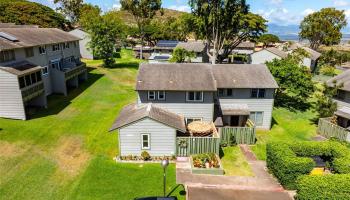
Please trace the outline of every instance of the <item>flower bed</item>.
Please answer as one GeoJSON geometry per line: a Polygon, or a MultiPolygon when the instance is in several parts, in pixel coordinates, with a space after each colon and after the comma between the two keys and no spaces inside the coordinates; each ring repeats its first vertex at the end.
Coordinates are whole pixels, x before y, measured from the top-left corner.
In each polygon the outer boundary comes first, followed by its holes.
{"type": "Polygon", "coordinates": [[[224,173],[224,171],[222,167],[221,162],[219,158],[216,154],[212,153],[206,153],[208,154],[203,154],[193,155],[190,160],[191,161],[191,165],[192,173],[195,174],[202,174],[219,175],[223,175],[224,173]]]}
{"type": "Polygon", "coordinates": [[[143,151],[140,156],[131,155],[125,156],[117,156],[116,159],[117,162],[129,162],[138,163],[142,163],[146,162],[155,163],[159,162],[163,160],[175,161],[176,159],[176,157],[174,156],[151,156],[147,151],[143,151]]]}

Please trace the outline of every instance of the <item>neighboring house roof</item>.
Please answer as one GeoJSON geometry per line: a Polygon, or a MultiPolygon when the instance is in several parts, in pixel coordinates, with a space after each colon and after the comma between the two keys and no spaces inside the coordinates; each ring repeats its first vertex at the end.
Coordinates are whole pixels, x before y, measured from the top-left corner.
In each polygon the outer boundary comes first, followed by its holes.
{"type": "Polygon", "coordinates": [[[289,55],[287,53],[283,51],[278,49],[279,48],[272,47],[264,49],[265,50],[266,50],[280,57],[281,58],[285,58],[289,55]]]}
{"type": "Polygon", "coordinates": [[[154,48],[155,49],[174,49],[177,45],[180,42],[176,40],[162,40],[158,41],[158,42],[154,48]]]}
{"type": "Polygon", "coordinates": [[[41,70],[42,68],[41,66],[35,65],[26,61],[20,61],[22,62],[11,63],[11,65],[9,66],[0,66],[0,70],[2,70],[15,75],[17,76],[21,76],[37,71],[41,70]]]}
{"type": "Polygon", "coordinates": [[[345,91],[349,91],[350,93],[350,70],[348,70],[339,75],[334,77],[327,81],[327,85],[333,87],[335,86],[335,82],[337,86],[343,85],[343,87],[341,89],[345,91]]]}
{"type": "Polygon", "coordinates": [[[14,23],[0,23],[0,28],[39,28],[39,26],[37,25],[17,25],[14,23]]]}
{"type": "Polygon", "coordinates": [[[205,44],[202,42],[179,42],[176,47],[178,47],[186,49],[188,51],[192,51],[197,53],[202,52],[205,50],[205,44]]]}
{"type": "Polygon", "coordinates": [[[303,49],[309,53],[310,54],[310,58],[313,60],[317,60],[322,54],[308,47],[302,47],[302,49],[303,49]]]}
{"type": "Polygon", "coordinates": [[[206,64],[180,63],[182,64],[177,63],[167,64],[169,63],[161,64],[152,64],[142,63],[140,66],[136,86],[136,90],[155,90],[178,91],[216,91],[216,86],[215,82],[210,65],[206,64]]]}
{"type": "Polygon", "coordinates": [[[219,65],[213,65],[212,67],[214,76],[216,80],[217,88],[278,88],[278,85],[274,78],[265,64],[223,64],[219,65]]]}
{"type": "Polygon", "coordinates": [[[350,119],[350,108],[346,107],[343,107],[339,109],[335,112],[335,115],[346,118],[346,119],[350,119]]]}
{"type": "Polygon", "coordinates": [[[142,91],[143,90],[153,90],[176,91],[215,91],[219,88],[277,88],[279,87],[265,64],[260,65],[242,64],[222,64],[214,65],[201,63],[199,64],[190,63],[174,64],[147,64],[143,63],[140,67],[136,85],[136,90],[142,91]]]}
{"type": "Polygon", "coordinates": [[[0,36],[0,50],[11,49],[36,46],[50,44],[74,41],[80,40],[81,39],[71,34],[55,28],[0,28],[0,33],[8,35],[16,39],[16,41],[10,40],[0,36]]]}
{"type": "Polygon", "coordinates": [[[186,129],[184,117],[180,115],[173,113],[161,108],[155,106],[151,104],[144,105],[139,107],[134,103],[135,104],[130,104],[124,107],[115,121],[110,130],[111,131],[122,128],[123,127],[127,125],[143,119],[145,118],[149,118],[166,125],[174,128],[180,131],[186,132],[186,129]]]}
{"type": "Polygon", "coordinates": [[[254,49],[255,47],[255,43],[251,42],[242,42],[236,47],[239,48],[249,48],[254,49]]]}

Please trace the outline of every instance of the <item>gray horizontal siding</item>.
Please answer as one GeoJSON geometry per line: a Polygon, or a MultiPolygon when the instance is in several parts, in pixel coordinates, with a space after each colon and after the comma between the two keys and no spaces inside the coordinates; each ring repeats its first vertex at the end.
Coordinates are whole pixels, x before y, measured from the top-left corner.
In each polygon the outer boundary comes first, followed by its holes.
{"type": "Polygon", "coordinates": [[[120,154],[121,156],[134,155],[140,156],[142,151],[146,151],[150,153],[151,156],[164,156],[164,155],[168,156],[175,155],[176,130],[163,124],[148,118],[142,120],[125,127],[124,127],[119,130],[119,134],[120,154]],[[141,134],[145,133],[150,134],[150,138],[151,148],[150,150],[141,150],[141,134]]]}
{"type": "Polygon", "coordinates": [[[271,127],[272,113],[274,101],[274,99],[219,99],[221,105],[228,104],[247,104],[250,111],[251,112],[262,112],[264,113],[263,120],[263,125],[261,126],[257,126],[257,128],[268,129],[272,128],[271,127]]]}
{"type": "Polygon", "coordinates": [[[24,106],[23,103],[21,91],[20,91],[17,77],[16,76],[6,72],[0,70],[0,117],[25,120],[26,119],[24,106]]]}

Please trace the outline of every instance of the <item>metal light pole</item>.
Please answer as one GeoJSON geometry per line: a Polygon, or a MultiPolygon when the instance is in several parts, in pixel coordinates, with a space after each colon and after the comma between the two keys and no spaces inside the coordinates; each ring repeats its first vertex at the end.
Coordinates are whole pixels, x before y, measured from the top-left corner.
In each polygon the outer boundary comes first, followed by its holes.
{"type": "Polygon", "coordinates": [[[163,168],[163,196],[166,197],[166,169],[169,164],[169,161],[165,159],[166,160],[162,160],[161,165],[163,168]]]}

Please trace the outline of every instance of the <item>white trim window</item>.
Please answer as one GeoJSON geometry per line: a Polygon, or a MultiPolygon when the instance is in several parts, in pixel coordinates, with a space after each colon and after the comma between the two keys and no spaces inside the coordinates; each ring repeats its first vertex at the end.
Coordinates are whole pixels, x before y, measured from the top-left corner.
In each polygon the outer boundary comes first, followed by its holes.
{"type": "Polygon", "coordinates": [[[52,51],[55,51],[53,52],[58,51],[60,50],[60,44],[53,44],[52,47],[52,51]]]}
{"type": "Polygon", "coordinates": [[[42,55],[46,54],[46,46],[39,46],[39,54],[42,55]]]}
{"type": "Polygon", "coordinates": [[[186,92],[186,101],[191,102],[203,102],[203,92],[195,91],[188,91],[190,92],[186,92]]]}
{"type": "Polygon", "coordinates": [[[70,47],[69,42],[65,42],[67,43],[62,43],[63,49],[69,49],[70,47]]]}
{"type": "Polygon", "coordinates": [[[148,100],[156,100],[156,91],[148,91],[148,100]]]}
{"type": "Polygon", "coordinates": [[[204,119],[200,118],[187,118],[185,119],[186,123],[186,124],[190,124],[192,122],[197,121],[201,121],[204,119]]]}
{"type": "Polygon", "coordinates": [[[141,134],[141,149],[144,150],[149,150],[151,148],[150,143],[150,134],[141,134]]]}
{"type": "Polygon", "coordinates": [[[165,101],[166,97],[166,95],[165,91],[158,91],[158,100],[163,101],[165,101]]]}
{"type": "Polygon", "coordinates": [[[251,89],[251,98],[265,98],[265,96],[266,90],[264,89],[251,89]]]}
{"type": "Polygon", "coordinates": [[[44,76],[49,74],[49,71],[48,66],[44,66],[42,69],[42,75],[44,76]]]}
{"type": "Polygon", "coordinates": [[[253,121],[254,122],[256,126],[262,126],[263,124],[263,119],[264,113],[262,112],[251,112],[250,115],[249,119],[253,121]]]}
{"type": "Polygon", "coordinates": [[[60,70],[61,70],[61,68],[60,59],[54,59],[56,60],[51,60],[50,62],[50,66],[55,69],[60,70]]]}

